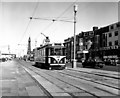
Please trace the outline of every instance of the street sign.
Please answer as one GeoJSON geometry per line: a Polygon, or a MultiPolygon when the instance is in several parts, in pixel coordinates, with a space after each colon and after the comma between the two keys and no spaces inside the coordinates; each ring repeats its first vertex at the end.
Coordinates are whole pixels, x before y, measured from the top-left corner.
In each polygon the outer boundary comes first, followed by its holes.
{"type": "Polygon", "coordinates": [[[88,53],[88,51],[86,50],[84,50],[83,53],[88,53]]]}

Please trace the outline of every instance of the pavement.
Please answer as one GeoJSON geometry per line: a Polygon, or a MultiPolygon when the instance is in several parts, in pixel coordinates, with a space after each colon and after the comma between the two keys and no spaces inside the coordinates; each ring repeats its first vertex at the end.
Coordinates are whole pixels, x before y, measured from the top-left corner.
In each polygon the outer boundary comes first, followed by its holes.
{"type": "Polygon", "coordinates": [[[1,62],[0,65],[0,84],[3,84],[1,85],[0,86],[0,90],[1,94],[0,92],[1,95],[0,96],[4,97],[7,96],[43,96],[45,95],[43,91],[42,91],[38,85],[25,70],[16,62],[10,61],[6,61],[8,62],[1,62]]]}

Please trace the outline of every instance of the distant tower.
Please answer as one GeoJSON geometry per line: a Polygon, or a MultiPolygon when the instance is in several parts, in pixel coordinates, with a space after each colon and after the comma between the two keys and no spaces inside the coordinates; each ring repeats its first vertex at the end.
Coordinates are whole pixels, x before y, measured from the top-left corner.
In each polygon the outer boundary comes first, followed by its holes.
{"type": "Polygon", "coordinates": [[[10,46],[8,44],[8,51],[10,55],[10,46]]]}
{"type": "Polygon", "coordinates": [[[31,52],[31,38],[29,36],[28,43],[28,47],[27,54],[30,54],[31,52]]]}

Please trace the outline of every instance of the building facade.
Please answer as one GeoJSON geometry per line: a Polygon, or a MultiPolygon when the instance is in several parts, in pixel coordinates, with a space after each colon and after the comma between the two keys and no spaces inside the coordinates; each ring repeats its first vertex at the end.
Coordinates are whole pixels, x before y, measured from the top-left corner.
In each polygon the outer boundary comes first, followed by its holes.
{"type": "MultiPolygon", "coordinates": [[[[68,38],[64,40],[64,45],[66,49],[65,48],[66,56],[66,57],[68,61],[72,61],[74,57],[74,41],[74,37],[70,37],[72,38],[68,38]]],[[[80,60],[81,56],[80,57],[80,53],[83,49],[83,41],[82,34],[84,33],[78,33],[80,34],[76,35],[76,57],[75,58],[78,60],[80,60]]]]}
{"type": "Polygon", "coordinates": [[[106,35],[107,40],[106,47],[104,47],[105,49],[104,53],[103,58],[111,59],[113,61],[118,58],[120,58],[120,22],[119,22],[109,25],[109,31],[105,33],[106,35]]]}
{"type": "MultiPolygon", "coordinates": [[[[118,22],[113,24],[97,29],[99,28],[97,27],[93,27],[93,30],[91,31],[82,32],[77,35],[76,36],[76,57],[77,61],[81,61],[81,58],[85,58],[86,59],[90,57],[94,58],[95,57],[99,57],[104,60],[109,59],[113,61],[115,61],[115,60],[120,58],[120,22],[118,22]]],[[[74,38],[72,37],[64,40],[64,44],[66,48],[66,56],[68,60],[74,59],[73,58],[73,52],[74,38]]]]}
{"type": "Polygon", "coordinates": [[[65,48],[66,59],[69,61],[71,61],[71,60],[73,57],[73,44],[72,46],[73,41],[72,38],[68,38],[64,40],[64,44],[65,48]]]}

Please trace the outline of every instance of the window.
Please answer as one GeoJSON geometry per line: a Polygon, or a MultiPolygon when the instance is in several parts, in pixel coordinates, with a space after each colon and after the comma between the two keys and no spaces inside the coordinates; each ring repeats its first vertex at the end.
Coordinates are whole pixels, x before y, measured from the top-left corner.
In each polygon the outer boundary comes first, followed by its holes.
{"type": "Polygon", "coordinates": [[[62,48],[56,48],[52,47],[51,49],[50,47],[50,55],[62,55],[60,56],[65,55],[65,48],[60,47],[62,48]]]}
{"type": "Polygon", "coordinates": [[[115,43],[115,45],[118,45],[118,40],[116,40],[115,43]]]}
{"type": "Polygon", "coordinates": [[[92,30],[91,32],[90,30],[89,35],[93,35],[94,34],[92,30]]]}
{"type": "Polygon", "coordinates": [[[102,35],[103,39],[105,39],[105,34],[102,35]]]}
{"type": "Polygon", "coordinates": [[[106,45],[106,42],[104,40],[103,42],[103,47],[107,46],[106,45]]]}
{"type": "Polygon", "coordinates": [[[109,46],[112,46],[112,42],[109,42],[109,46]]]}
{"type": "Polygon", "coordinates": [[[88,36],[88,32],[84,32],[84,36],[88,36]]]}
{"type": "Polygon", "coordinates": [[[117,23],[116,26],[119,27],[120,27],[120,23],[117,23]]]}
{"type": "Polygon", "coordinates": [[[111,29],[113,29],[113,25],[112,24],[111,29]]]}
{"type": "Polygon", "coordinates": [[[109,37],[112,37],[112,33],[109,33],[109,37]]]}
{"type": "Polygon", "coordinates": [[[118,31],[115,31],[114,34],[116,36],[118,36],[118,31]]]}

